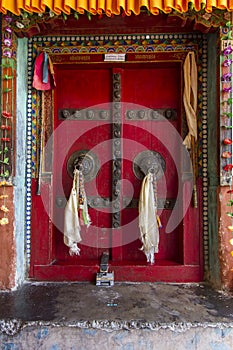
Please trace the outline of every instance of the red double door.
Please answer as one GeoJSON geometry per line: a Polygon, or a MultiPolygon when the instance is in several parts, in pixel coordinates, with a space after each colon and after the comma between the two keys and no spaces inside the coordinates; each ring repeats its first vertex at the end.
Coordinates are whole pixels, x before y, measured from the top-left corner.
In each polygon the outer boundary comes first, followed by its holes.
{"type": "Polygon", "coordinates": [[[55,68],[57,85],[54,91],[54,129],[49,141],[51,146],[45,148],[45,153],[52,153],[52,164],[50,181],[42,183],[42,199],[34,196],[34,210],[38,213],[32,217],[32,246],[31,277],[40,280],[61,280],[94,281],[103,252],[109,252],[109,270],[113,270],[117,281],[166,281],[177,282],[200,281],[202,277],[200,220],[199,218],[200,208],[193,208],[191,200],[192,188],[188,155],[182,146],[181,131],[183,123],[182,118],[182,62],[167,62],[144,63],[57,64],[55,68]],[[151,168],[156,173],[158,214],[161,221],[159,251],[155,256],[155,263],[150,265],[140,247],[138,220],[138,201],[143,178],[151,168]],[[89,213],[92,222],[89,228],[82,226],[81,232],[82,240],[79,244],[81,251],[79,256],[70,256],[68,247],[63,243],[64,209],[72,187],[74,163],[82,162],[89,213]],[[44,224],[39,223],[42,217],[44,224]]]}

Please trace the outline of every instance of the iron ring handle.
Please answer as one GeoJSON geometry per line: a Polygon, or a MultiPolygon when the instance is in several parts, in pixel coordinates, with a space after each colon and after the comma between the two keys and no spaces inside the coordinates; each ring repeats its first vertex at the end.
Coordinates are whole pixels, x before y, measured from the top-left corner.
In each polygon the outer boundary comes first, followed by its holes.
{"type": "Polygon", "coordinates": [[[83,169],[83,165],[82,162],[85,156],[80,156],[76,158],[75,157],[73,164],[74,169],[76,169],[80,171],[84,170],[83,169]]]}

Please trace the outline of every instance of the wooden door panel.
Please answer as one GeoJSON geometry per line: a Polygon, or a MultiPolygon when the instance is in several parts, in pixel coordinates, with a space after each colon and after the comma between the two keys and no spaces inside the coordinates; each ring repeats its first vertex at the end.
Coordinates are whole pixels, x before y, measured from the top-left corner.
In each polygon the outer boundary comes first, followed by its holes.
{"type": "Polygon", "coordinates": [[[56,66],[56,75],[58,76],[56,89],[55,93],[59,102],[59,108],[86,108],[111,101],[112,96],[111,91],[111,71],[108,69],[103,69],[99,66],[94,68],[92,65],[90,69],[87,65],[71,65],[67,64],[67,65],[56,66]]]}
{"type": "MultiPolygon", "coordinates": [[[[142,183],[142,179],[138,179],[133,171],[133,162],[137,155],[143,148],[158,152],[166,162],[166,168],[163,177],[158,180],[157,184],[158,198],[164,198],[175,199],[177,195],[178,185],[178,176],[176,167],[180,165],[179,142],[175,136],[173,138],[167,127],[168,120],[153,120],[147,112],[144,117],[138,116],[140,112],[149,109],[153,110],[174,109],[177,114],[175,120],[169,121],[178,134],[179,130],[181,96],[180,92],[181,82],[181,78],[180,65],[168,65],[164,67],[152,65],[147,68],[136,69],[132,68],[123,71],[123,95],[124,107],[123,140],[127,139],[132,140],[132,147],[129,147],[130,141],[123,143],[123,177],[132,183],[134,188],[134,199],[138,200],[142,183]],[[134,110],[135,114],[131,120],[127,119],[127,114],[130,109],[134,110]],[[131,159],[132,163],[130,165],[128,159],[131,159]],[[170,150],[165,147],[169,144],[170,150]],[[167,87],[169,83],[169,90],[167,87]]],[[[160,215],[163,226],[160,230],[160,236],[159,253],[155,255],[155,260],[163,260],[179,262],[180,246],[180,229],[178,226],[172,233],[165,233],[165,228],[171,214],[171,209],[165,210],[159,209],[158,214],[160,215]]],[[[123,260],[145,261],[145,255],[138,249],[142,246],[138,239],[123,246],[123,260]]],[[[127,235],[130,220],[135,223],[129,228],[139,235],[138,220],[137,221],[138,212],[137,208],[127,208],[122,213],[122,217],[123,231],[123,235],[127,235]]]]}
{"type": "Polygon", "coordinates": [[[134,68],[124,69],[124,82],[122,102],[137,104],[146,106],[148,108],[176,108],[180,105],[181,87],[181,67],[180,63],[174,63],[168,61],[162,65],[160,63],[148,65],[141,65],[134,68]]]}
{"type": "MultiPolygon", "coordinates": [[[[91,119],[92,116],[87,115],[88,111],[100,111],[104,103],[104,109],[110,109],[111,93],[111,73],[109,69],[84,69],[66,65],[57,68],[58,81],[55,93],[55,118],[57,127],[62,126],[63,130],[63,140],[55,140],[55,146],[54,150],[55,156],[54,172],[55,176],[54,187],[54,198],[59,197],[64,193],[65,197],[68,198],[72,187],[72,178],[67,171],[67,163],[70,158],[75,152],[85,150],[91,150],[111,137],[111,125],[101,121],[101,118],[95,119],[91,119]],[[72,112],[79,110],[85,111],[80,121],[77,117],[72,117],[72,112]],[[64,120],[61,117],[64,110],[69,110],[71,115],[70,120],[64,120]],[[62,165],[62,159],[65,159],[62,165]]],[[[103,213],[90,206],[89,211],[92,223],[91,227],[87,228],[83,226],[81,231],[82,241],[79,245],[81,251],[81,255],[72,257],[69,256],[68,248],[64,245],[62,231],[55,228],[55,259],[58,261],[64,261],[70,264],[78,264],[82,261],[94,260],[97,261],[100,257],[104,249],[100,247],[100,241],[102,246],[110,247],[110,237],[111,217],[110,213],[103,213]]],[[[85,190],[89,197],[99,197],[110,198],[111,194],[111,162],[106,162],[106,159],[111,159],[111,148],[104,148],[96,156],[101,166],[95,178],[85,183],[85,190]]],[[[64,227],[64,208],[55,208],[54,213],[55,221],[60,221],[59,227],[64,227]]]]}

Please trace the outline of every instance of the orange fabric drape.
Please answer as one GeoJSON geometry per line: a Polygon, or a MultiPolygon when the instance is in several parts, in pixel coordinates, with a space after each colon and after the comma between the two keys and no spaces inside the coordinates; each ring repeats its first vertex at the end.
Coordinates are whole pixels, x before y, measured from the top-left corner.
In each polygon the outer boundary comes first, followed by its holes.
{"type": "Polygon", "coordinates": [[[82,14],[86,10],[93,14],[97,14],[106,13],[107,16],[118,15],[121,13],[121,9],[125,11],[126,15],[130,15],[132,14],[138,15],[142,6],[146,7],[154,15],[158,14],[160,10],[166,13],[170,13],[174,9],[180,12],[186,12],[188,9],[188,4],[192,3],[195,10],[199,12],[203,5],[207,12],[212,12],[213,6],[214,8],[223,9],[229,11],[233,11],[233,0],[0,0],[0,11],[5,14],[9,11],[17,15],[20,15],[20,9],[30,12],[43,13],[47,7],[58,15],[62,13],[69,14],[72,9],[82,14]]]}

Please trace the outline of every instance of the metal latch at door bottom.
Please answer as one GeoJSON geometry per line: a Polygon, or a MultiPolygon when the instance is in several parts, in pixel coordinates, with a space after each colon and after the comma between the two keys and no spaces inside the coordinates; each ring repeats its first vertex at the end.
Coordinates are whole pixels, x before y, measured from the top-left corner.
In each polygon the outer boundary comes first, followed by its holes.
{"type": "Polygon", "coordinates": [[[114,272],[108,272],[108,268],[109,254],[108,252],[105,252],[102,254],[100,266],[100,271],[96,276],[96,286],[113,286],[114,284],[114,272]]]}

